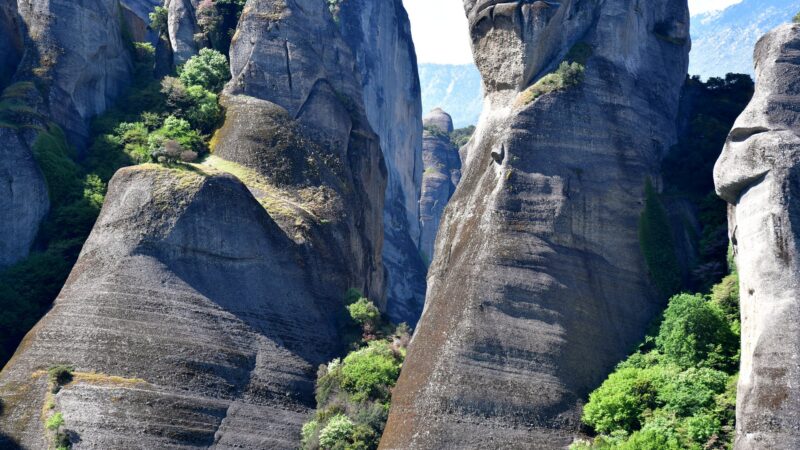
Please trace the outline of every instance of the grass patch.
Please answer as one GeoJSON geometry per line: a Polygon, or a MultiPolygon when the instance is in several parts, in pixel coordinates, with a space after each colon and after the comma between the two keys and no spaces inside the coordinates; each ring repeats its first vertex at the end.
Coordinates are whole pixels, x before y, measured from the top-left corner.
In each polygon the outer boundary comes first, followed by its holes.
{"type": "Polygon", "coordinates": [[[568,89],[581,83],[583,79],[585,70],[585,66],[576,62],[570,63],[563,61],[555,72],[546,75],[534,84],[518,95],[515,102],[516,106],[525,106],[533,102],[539,98],[547,94],[568,89]]]}

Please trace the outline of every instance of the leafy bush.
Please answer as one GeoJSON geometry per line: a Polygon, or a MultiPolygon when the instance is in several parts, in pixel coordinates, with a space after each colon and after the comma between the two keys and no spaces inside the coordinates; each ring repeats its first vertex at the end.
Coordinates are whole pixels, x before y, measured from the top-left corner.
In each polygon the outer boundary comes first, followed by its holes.
{"type": "Polygon", "coordinates": [[[559,66],[555,72],[546,75],[534,84],[521,93],[516,102],[518,106],[528,105],[540,97],[553,92],[565,90],[570,87],[578,85],[583,79],[585,70],[585,66],[577,62],[570,63],[564,60],[559,66]]]}
{"type": "Polygon", "coordinates": [[[65,423],[63,416],[61,412],[53,414],[50,418],[47,419],[46,423],[46,427],[48,430],[55,431],[62,427],[65,423]]]}
{"type": "Polygon", "coordinates": [[[351,441],[352,435],[354,431],[354,423],[345,415],[339,414],[330,419],[327,425],[322,430],[319,435],[319,442],[321,447],[325,449],[331,449],[337,447],[337,444],[351,441]]]}
{"type": "Polygon", "coordinates": [[[168,33],[168,26],[169,16],[167,8],[160,6],[156,6],[153,12],[149,13],[150,25],[151,30],[156,32],[165,37],[168,33]]]}
{"type": "Polygon", "coordinates": [[[191,125],[187,120],[178,118],[174,116],[168,116],[164,121],[163,126],[150,134],[148,138],[148,147],[151,152],[157,152],[164,147],[164,142],[170,140],[176,141],[182,148],[194,151],[199,154],[205,151],[205,143],[202,137],[191,125]]]}
{"type": "Polygon", "coordinates": [[[393,387],[399,375],[401,362],[386,341],[370,342],[368,347],[349,354],[343,361],[341,368],[341,386],[353,395],[354,401],[362,401],[367,399],[388,401],[390,393],[387,389],[393,387]]]}
{"type": "Polygon", "coordinates": [[[226,83],[230,78],[230,71],[227,59],[222,53],[212,49],[205,48],[200,50],[199,54],[192,57],[186,63],[180,70],[179,78],[187,86],[200,86],[209,91],[214,92],[220,92],[226,83]]]}
{"type": "Polygon", "coordinates": [[[793,17],[793,22],[796,23],[800,23],[800,12],[793,17]]]}
{"type": "Polygon", "coordinates": [[[670,360],[684,369],[692,367],[709,367],[723,369],[735,367],[735,351],[738,341],[720,308],[699,295],[681,294],[673,298],[664,314],[664,318],[656,342],[658,349],[670,360]]]}
{"type": "MultiPolygon", "coordinates": [[[[635,353],[620,365],[592,395],[584,408],[583,421],[600,434],[592,441],[578,441],[571,446],[572,450],[629,449],[728,449],[732,443],[734,432],[736,385],[736,356],[738,341],[733,330],[736,325],[728,321],[712,296],[709,300],[700,295],[681,294],[673,297],[655,336],[649,336],[647,342],[655,342],[657,346],[635,353]]],[[[714,287],[714,292],[724,292],[725,297],[734,296],[730,283],[725,281],[714,287]]]]}
{"type": "Polygon", "coordinates": [[[655,286],[664,297],[668,297],[679,290],[682,283],[679,263],[676,255],[674,242],[668,216],[657,192],[648,179],[645,186],[645,208],[640,217],[639,224],[639,232],[640,246],[655,286]]]}

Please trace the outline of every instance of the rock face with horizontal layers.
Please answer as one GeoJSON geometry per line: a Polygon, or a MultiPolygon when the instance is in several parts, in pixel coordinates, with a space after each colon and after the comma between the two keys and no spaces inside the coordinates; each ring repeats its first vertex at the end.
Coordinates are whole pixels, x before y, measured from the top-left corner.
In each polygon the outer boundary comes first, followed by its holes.
{"type": "Polygon", "coordinates": [[[800,24],[780,26],[762,38],[755,48],[755,63],[757,78],[755,94],[751,102],[736,122],[715,169],[715,182],[718,194],[733,206],[729,212],[729,228],[740,279],[742,322],[741,366],[737,396],[736,450],[800,448],[800,395],[796,383],[800,376],[800,368],[795,361],[800,353],[800,222],[800,70],[800,24]]]}
{"type": "Polygon", "coordinates": [[[485,448],[565,448],[579,432],[582,402],[644,336],[648,325],[666,303],[654,290],[640,247],[638,225],[648,178],[658,185],[660,160],[676,140],[675,124],[681,87],[688,67],[689,17],[686,0],[640,2],[628,0],[501,3],[495,0],[465,0],[474,54],[485,83],[485,110],[475,133],[464,150],[464,174],[439,226],[434,262],[429,272],[427,304],[393,395],[392,409],[380,447],[387,449],[485,448]],[[565,61],[585,64],[585,73],[570,82],[565,76],[551,75],[548,83],[535,84],[565,61]]]}
{"type": "Polygon", "coordinates": [[[378,136],[372,131],[365,112],[361,83],[352,53],[341,37],[326,6],[317,0],[250,0],[246,5],[231,47],[231,66],[233,77],[226,88],[224,96],[228,112],[225,126],[218,132],[215,154],[256,171],[282,190],[301,194],[293,202],[306,204],[317,222],[304,225],[303,242],[309,252],[309,267],[316,279],[328,281],[318,285],[321,294],[341,297],[348,288],[358,288],[385,310],[385,288],[381,254],[383,242],[382,215],[387,176],[378,136]]]}
{"type": "Polygon", "coordinates": [[[64,129],[73,144],[79,146],[85,143],[89,135],[89,121],[92,117],[105,111],[129,83],[131,67],[130,55],[123,41],[120,18],[122,14],[118,0],[32,0],[18,3],[25,39],[25,52],[15,78],[19,80],[37,79],[47,86],[48,117],[64,129]]]}
{"type": "Polygon", "coordinates": [[[3,404],[0,432],[27,448],[46,448],[49,442],[41,411],[46,401],[54,402],[53,413],[61,412],[72,441],[88,448],[296,448],[300,426],[314,408],[314,371],[336,349],[337,335],[331,308],[311,293],[294,244],[238,179],[206,167],[170,169],[152,165],[122,169],[112,180],[104,208],[66,284],[48,315],[31,331],[0,375],[0,398],[3,404]],[[54,395],[48,395],[47,368],[63,363],[74,367],[73,380],[54,395]]]}
{"type": "Polygon", "coordinates": [[[419,202],[422,170],[422,128],[421,95],[415,50],[411,35],[408,17],[401,0],[380,1],[360,0],[348,0],[341,3],[338,19],[343,38],[353,51],[364,88],[364,105],[372,128],[379,136],[388,171],[388,183],[385,197],[383,262],[387,276],[387,311],[391,320],[415,325],[421,314],[424,304],[426,267],[417,249],[420,231],[419,222],[419,202]]]}
{"type": "Polygon", "coordinates": [[[427,262],[433,260],[435,241],[440,221],[449,200],[455,191],[461,176],[461,163],[458,150],[449,139],[453,129],[452,117],[438,107],[424,118],[423,153],[424,168],[422,190],[420,201],[420,222],[421,234],[419,246],[419,250],[427,262]]]}

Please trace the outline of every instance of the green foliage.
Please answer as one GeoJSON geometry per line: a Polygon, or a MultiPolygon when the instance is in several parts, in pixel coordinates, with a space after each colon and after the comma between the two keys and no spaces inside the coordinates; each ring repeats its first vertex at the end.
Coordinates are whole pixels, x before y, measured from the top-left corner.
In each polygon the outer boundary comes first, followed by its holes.
{"type": "Polygon", "coordinates": [[[640,217],[639,224],[639,238],[642,251],[653,281],[656,287],[663,296],[667,297],[678,291],[681,286],[680,268],[676,254],[674,242],[668,216],[656,190],[648,179],[645,188],[645,208],[640,217]]]}
{"type": "Polygon", "coordinates": [[[168,23],[169,17],[168,11],[165,7],[157,6],[153,12],[149,13],[150,25],[151,30],[156,32],[165,37],[168,33],[168,23]]]}
{"type": "Polygon", "coordinates": [[[476,128],[474,125],[470,125],[470,126],[454,130],[450,135],[450,141],[456,148],[460,148],[467,144],[472,136],[476,128]]]}
{"type": "Polygon", "coordinates": [[[199,54],[194,56],[181,68],[179,77],[185,86],[201,86],[208,91],[217,92],[221,91],[226,81],[230,79],[230,71],[227,59],[223,54],[215,50],[206,48],[200,50],[199,54]]]}
{"type": "Polygon", "coordinates": [[[655,336],[647,338],[657,344],[633,354],[617,368],[599,388],[592,393],[584,409],[583,421],[599,434],[593,442],[579,441],[570,446],[572,450],[627,449],[729,449],[732,443],[734,430],[738,341],[734,332],[736,325],[728,321],[719,304],[721,298],[729,299],[738,295],[732,292],[735,278],[729,277],[713,288],[714,293],[708,298],[698,295],[681,294],[673,297],[655,336]]]}
{"type": "Polygon", "coordinates": [[[737,273],[732,273],[724,278],[721,282],[712,288],[711,299],[714,304],[720,308],[725,315],[728,322],[733,324],[740,322],[739,293],[739,278],[737,273]]]}
{"type": "Polygon", "coordinates": [[[217,95],[198,85],[191,86],[187,88],[179,78],[165,77],[162,81],[162,91],[166,96],[166,101],[172,113],[177,117],[185,119],[195,128],[207,134],[211,132],[220,124],[222,117],[222,110],[219,104],[217,95]]]}
{"type": "Polygon", "coordinates": [[[800,23],[800,12],[793,17],[793,22],[796,23],[800,23]]]}
{"type": "Polygon", "coordinates": [[[64,132],[56,124],[51,124],[47,129],[39,133],[32,147],[33,153],[46,179],[50,200],[53,204],[62,204],[72,200],[79,191],[80,186],[79,167],[73,160],[74,151],[69,147],[64,132]]]}
{"type": "MultiPolygon", "coordinates": [[[[305,450],[328,449],[369,450],[377,449],[388,415],[391,390],[397,381],[410,337],[411,329],[402,323],[379,340],[376,336],[361,341],[361,347],[351,352],[343,359],[337,358],[319,368],[316,390],[317,410],[316,417],[303,426],[301,448],[305,450]]],[[[372,304],[352,288],[345,297],[345,304],[366,306],[372,304]]],[[[367,316],[373,321],[371,311],[367,316]]],[[[378,329],[377,335],[384,334],[378,329]]]]}
{"type": "Polygon", "coordinates": [[[50,382],[53,386],[62,386],[71,382],[72,380],[74,369],[72,366],[66,365],[57,365],[48,369],[48,378],[50,382]]]}
{"type": "Polygon", "coordinates": [[[376,323],[380,318],[380,312],[374,304],[366,298],[362,297],[357,301],[347,307],[351,317],[356,323],[363,325],[369,323],[376,323]]]}
{"type": "Polygon", "coordinates": [[[50,418],[47,419],[46,423],[46,427],[48,430],[55,431],[62,427],[65,423],[63,416],[61,412],[53,414],[50,418]]]}
{"type": "Polygon", "coordinates": [[[516,102],[517,106],[526,106],[542,96],[553,92],[565,90],[573,86],[580,84],[583,80],[585,70],[585,66],[577,62],[570,63],[564,60],[559,66],[555,72],[546,75],[539,80],[520,94],[516,102]]]}
{"type": "Polygon", "coordinates": [[[176,141],[185,149],[189,149],[199,153],[204,152],[206,145],[202,137],[191,125],[187,120],[178,118],[174,116],[168,116],[161,127],[150,134],[148,138],[148,146],[151,152],[157,151],[163,147],[165,141],[170,140],[176,141]]]}
{"type": "Polygon", "coordinates": [[[353,400],[359,402],[367,399],[374,400],[388,401],[390,397],[389,388],[393,387],[399,375],[401,362],[397,355],[392,350],[389,344],[383,341],[369,343],[368,347],[351,353],[345,358],[341,366],[341,386],[353,395],[353,400]]]}
{"type": "Polygon", "coordinates": [[[738,340],[727,321],[723,312],[718,306],[699,295],[682,294],[672,298],[665,314],[656,342],[658,349],[670,360],[684,369],[692,367],[710,367],[722,369],[728,369],[736,366],[735,353],[738,340]]]}
{"type": "Polygon", "coordinates": [[[327,424],[322,430],[319,435],[319,442],[322,449],[331,449],[340,447],[340,443],[351,441],[354,430],[354,424],[346,415],[338,414],[330,419],[327,424]]]}

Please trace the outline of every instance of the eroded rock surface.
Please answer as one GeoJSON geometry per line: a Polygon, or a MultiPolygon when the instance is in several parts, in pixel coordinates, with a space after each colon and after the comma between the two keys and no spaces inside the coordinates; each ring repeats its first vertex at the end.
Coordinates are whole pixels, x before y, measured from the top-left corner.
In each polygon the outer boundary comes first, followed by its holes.
{"type": "Polygon", "coordinates": [[[353,51],[364,88],[364,103],[370,124],[379,137],[388,170],[388,181],[385,198],[383,263],[387,273],[387,311],[392,321],[416,324],[424,306],[426,269],[417,249],[420,234],[418,201],[420,196],[422,169],[422,129],[421,94],[417,69],[416,55],[407,14],[400,0],[381,1],[349,0],[341,3],[338,21],[345,41],[353,51]]]}
{"type": "Polygon", "coordinates": [[[89,119],[106,110],[129,83],[131,67],[130,56],[122,38],[120,6],[118,0],[89,0],[85,1],[61,0],[32,0],[18,3],[25,39],[25,53],[15,79],[23,80],[36,79],[47,85],[47,101],[49,117],[66,131],[72,143],[79,145],[86,142],[89,132],[89,119]]]}
{"type": "Polygon", "coordinates": [[[328,278],[333,284],[320,285],[327,295],[342,296],[348,288],[359,288],[385,309],[385,288],[381,254],[383,242],[382,221],[386,173],[378,136],[372,131],[364,108],[362,87],[352,53],[342,38],[324,4],[315,0],[250,0],[244,10],[231,49],[231,66],[233,78],[226,88],[228,110],[226,122],[218,137],[215,154],[259,172],[277,186],[290,191],[310,190],[305,201],[318,206],[324,220],[309,226],[312,234],[320,237],[308,242],[312,270],[317,278],[328,278]]]}
{"type": "Polygon", "coordinates": [[[185,63],[199,51],[198,45],[195,41],[195,35],[199,30],[197,24],[196,9],[200,0],[168,0],[166,6],[168,13],[168,33],[173,55],[173,63],[177,66],[185,63]]]}
{"type": "Polygon", "coordinates": [[[393,396],[392,410],[380,447],[387,449],[488,448],[565,448],[579,431],[582,400],[644,336],[647,326],[666,303],[654,291],[639,245],[638,226],[647,178],[658,184],[659,161],[674,142],[680,89],[688,66],[689,18],[686,0],[641,3],[625,0],[503,3],[493,0],[466,0],[465,5],[470,24],[474,54],[485,83],[485,109],[474,136],[463,150],[463,176],[440,224],[433,264],[429,273],[427,303],[393,396]],[[585,74],[576,84],[535,97],[527,88],[565,60],[585,63],[585,74]]]}
{"type": "Polygon", "coordinates": [[[152,165],[123,169],[113,178],[102,213],[68,281],[48,315],[33,329],[0,375],[0,398],[4,404],[0,431],[27,448],[47,448],[42,412],[46,400],[54,401],[53,412],[61,412],[74,441],[89,448],[296,448],[300,426],[315,406],[313,390],[316,366],[330,357],[338,338],[329,305],[309,291],[307,275],[298,263],[296,247],[239,180],[208,168],[167,169],[152,165]],[[46,369],[57,364],[74,365],[73,381],[54,396],[48,396],[46,369]]]}
{"type": "Polygon", "coordinates": [[[433,260],[435,240],[440,222],[446,206],[455,191],[461,176],[461,163],[458,150],[451,142],[450,135],[453,130],[453,124],[451,116],[437,107],[424,118],[423,154],[424,168],[422,191],[420,201],[420,223],[421,233],[419,249],[425,260],[429,262],[433,260]]]}
{"type": "Polygon", "coordinates": [[[758,43],[755,50],[756,90],[751,102],[736,122],[715,169],[715,182],[718,194],[733,206],[729,211],[729,227],[740,279],[740,296],[742,315],[742,338],[741,365],[737,397],[736,449],[787,449],[800,447],[800,394],[795,383],[800,377],[800,366],[795,362],[800,352],[800,250],[798,243],[800,228],[800,100],[800,24],[781,26],[764,36],[758,43]]]}

